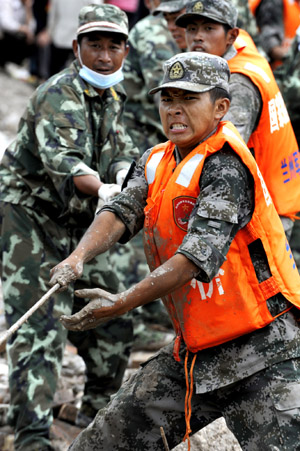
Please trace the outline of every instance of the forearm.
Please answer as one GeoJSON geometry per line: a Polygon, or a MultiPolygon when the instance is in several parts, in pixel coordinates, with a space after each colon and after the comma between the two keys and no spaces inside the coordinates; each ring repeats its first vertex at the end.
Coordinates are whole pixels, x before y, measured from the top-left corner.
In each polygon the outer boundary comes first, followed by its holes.
{"type": "Polygon", "coordinates": [[[73,177],[73,181],[77,189],[81,192],[85,194],[94,196],[98,197],[98,191],[102,183],[98,178],[92,175],[82,175],[80,176],[75,176],[73,177]]]}
{"type": "Polygon", "coordinates": [[[75,257],[83,263],[86,263],[96,256],[110,249],[119,239],[125,231],[125,226],[121,220],[112,212],[105,211],[96,216],[94,220],[83,236],[76,249],[72,253],[69,258],[75,257]]]}
{"type": "Polygon", "coordinates": [[[119,218],[112,212],[105,211],[96,216],[94,220],[82,238],[75,250],[64,260],[53,268],[50,271],[51,278],[49,284],[52,286],[58,282],[62,287],[66,287],[70,282],[75,280],[82,275],[84,263],[90,261],[93,257],[106,251],[115,244],[125,231],[125,226],[119,218]]]}
{"type": "Polygon", "coordinates": [[[120,300],[118,301],[120,314],[126,313],[128,311],[140,306],[148,303],[169,294],[178,289],[193,279],[198,272],[197,266],[182,254],[176,254],[167,261],[152,272],[144,279],[140,282],[124,292],[120,295],[120,300]]]}
{"type": "Polygon", "coordinates": [[[66,328],[77,331],[87,330],[95,327],[102,323],[122,315],[140,306],[171,293],[190,281],[194,277],[198,270],[196,266],[188,259],[182,255],[175,255],[136,285],[122,293],[116,294],[109,293],[101,289],[83,290],[76,291],[77,296],[83,298],[88,298],[92,301],[84,307],[81,311],[71,316],[62,316],[61,321],[66,328]]]}

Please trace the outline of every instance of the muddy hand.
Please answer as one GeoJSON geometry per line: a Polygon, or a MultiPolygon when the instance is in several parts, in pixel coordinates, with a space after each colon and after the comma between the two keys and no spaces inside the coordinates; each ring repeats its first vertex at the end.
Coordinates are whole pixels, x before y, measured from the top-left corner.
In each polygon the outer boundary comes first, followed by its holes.
{"type": "Polygon", "coordinates": [[[65,328],[75,331],[81,331],[94,328],[101,324],[114,318],[114,304],[116,299],[116,295],[114,295],[101,289],[84,289],[75,291],[77,297],[93,299],[90,303],[77,313],[71,316],[61,315],[60,320],[65,328]]]}
{"type": "Polygon", "coordinates": [[[65,290],[70,283],[70,282],[74,281],[81,276],[83,267],[82,263],[75,262],[75,265],[71,260],[69,264],[67,259],[57,265],[51,269],[50,274],[51,278],[49,282],[50,286],[54,286],[58,282],[62,287],[59,291],[65,290]]]}

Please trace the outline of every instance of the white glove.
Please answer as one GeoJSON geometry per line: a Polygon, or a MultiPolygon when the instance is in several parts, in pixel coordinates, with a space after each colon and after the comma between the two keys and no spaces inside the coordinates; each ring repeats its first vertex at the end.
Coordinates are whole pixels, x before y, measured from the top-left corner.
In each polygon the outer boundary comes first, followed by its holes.
{"type": "Polygon", "coordinates": [[[119,170],[116,175],[116,181],[118,185],[122,186],[124,180],[128,172],[128,168],[124,168],[124,169],[119,170]]]}
{"type": "Polygon", "coordinates": [[[121,188],[119,185],[115,184],[102,184],[100,188],[98,190],[98,197],[104,201],[105,203],[121,192],[121,188]]]}

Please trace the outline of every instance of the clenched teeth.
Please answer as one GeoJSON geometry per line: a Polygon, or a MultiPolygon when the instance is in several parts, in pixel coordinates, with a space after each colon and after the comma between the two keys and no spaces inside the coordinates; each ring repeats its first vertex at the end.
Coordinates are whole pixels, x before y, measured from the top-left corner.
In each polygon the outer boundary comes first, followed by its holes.
{"type": "Polygon", "coordinates": [[[170,128],[171,128],[171,130],[177,129],[178,130],[187,128],[187,126],[186,125],[179,123],[175,123],[177,124],[172,124],[170,128]]]}

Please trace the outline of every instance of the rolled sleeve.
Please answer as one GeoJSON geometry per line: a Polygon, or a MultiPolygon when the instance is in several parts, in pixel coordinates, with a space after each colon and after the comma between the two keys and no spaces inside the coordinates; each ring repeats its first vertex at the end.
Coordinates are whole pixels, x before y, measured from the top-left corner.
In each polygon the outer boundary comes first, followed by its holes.
{"type": "Polygon", "coordinates": [[[148,195],[148,184],[145,175],[145,164],[152,149],[148,149],[142,156],[134,169],[125,189],[120,194],[114,198],[100,210],[100,212],[106,210],[111,211],[119,217],[126,227],[126,231],[125,232],[119,241],[123,244],[130,240],[134,236],[143,228],[144,220],[144,208],[145,208],[148,195]]]}

